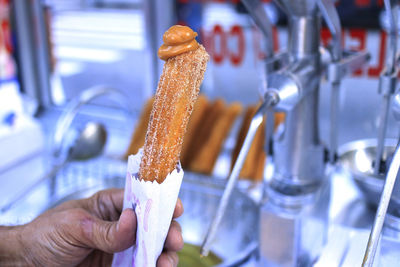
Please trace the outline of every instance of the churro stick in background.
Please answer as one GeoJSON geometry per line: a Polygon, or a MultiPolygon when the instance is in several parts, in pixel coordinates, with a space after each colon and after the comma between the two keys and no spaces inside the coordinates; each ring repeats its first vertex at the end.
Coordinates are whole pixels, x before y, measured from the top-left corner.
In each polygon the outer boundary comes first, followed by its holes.
{"type": "Polygon", "coordinates": [[[139,178],[146,181],[156,181],[161,184],[168,174],[175,169],[179,160],[183,139],[189,119],[203,79],[209,57],[203,46],[198,44],[194,38],[198,35],[188,27],[175,25],[166,32],[163,37],[164,44],[160,48],[158,54],[161,59],[166,60],[157,89],[146,136],[142,159],[140,165],[139,178]]]}
{"type": "Polygon", "coordinates": [[[258,181],[262,180],[263,175],[264,171],[264,166],[266,157],[266,153],[264,149],[265,147],[265,128],[266,124],[265,119],[257,131],[248,155],[247,160],[252,161],[253,166],[243,166],[248,168],[242,168],[243,177],[249,178],[253,180],[258,181]]]}
{"type": "MultiPolygon", "coordinates": [[[[244,163],[239,177],[242,178],[258,181],[262,180],[265,166],[266,152],[264,151],[265,143],[265,119],[257,131],[244,163]]],[[[232,154],[231,167],[231,171],[233,167],[248,130],[252,119],[258,107],[254,105],[248,107],[245,112],[242,124],[238,135],[236,144],[232,154]]],[[[284,113],[275,113],[275,119],[274,130],[284,119],[284,113]]]]}
{"type": "Polygon", "coordinates": [[[205,111],[205,115],[202,121],[197,133],[196,132],[196,137],[190,145],[189,151],[186,153],[184,161],[182,163],[183,168],[191,170],[190,167],[193,161],[201,148],[207,140],[211,133],[211,129],[213,129],[219,117],[222,113],[226,105],[223,99],[218,99],[213,102],[208,104],[205,111]]]}
{"type": "Polygon", "coordinates": [[[194,141],[197,138],[202,126],[202,121],[206,120],[205,119],[206,111],[208,104],[207,97],[203,95],[199,95],[199,96],[194,106],[194,108],[187,127],[187,131],[184,137],[183,147],[180,159],[181,159],[181,163],[184,168],[187,166],[186,163],[188,159],[190,154],[195,152],[191,148],[194,141]]]}
{"type": "Polygon", "coordinates": [[[139,119],[137,123],[129,146],[127,151],[124,156],[125,159],[127,159],[129,155],[133,155],[137,153],[139,149],[140,148],[144,145],[147,127],[149,123],[150,115],[152,108],[153,103],[154,101],[154,97],[151,97],[146,103],[143,108],[139,119]]]}
{"type": "MultiPolygon", "coordinates": [[[[264,122],[257,131],[254,138],[251,146],[247,155],[241,171],[239,177],[242,178],[253,179],[257,164],[258,160],[257,161],[259,154],[259,150],[258,146],[261,146],[260,138],[262,134],[260,130],[264,122]]],[[[247,108],[243,120],[242,125],[238,134],[236,145],[234,149],[232,158],[231,171],[236,160],[241,147],[243,143],[251,122],[251,120],[257,109],[257,106],[253,105],[247,108]]]]}
{"type": "MultiPolygon", "coordinates": [[[[243,120],[236,138],[236,144],[234,148],[232,153],[231,166],[231,170],[232,170],[237,158],[240,151],[240,149],[244,141],[246,135],[249,128],[252,117],[255,113],[257,109],[257,106],[253,105],[249,105],[246,109],[243,116],[243,120]]],[[[246,159],[244,163],[242,170],[246,164],[246,159]]],[[[243,177],[241,172],[239,177],[243,177]]]]}
{"type": "Polygon", "coordinates": [[[222,148],[224,141],[228,135],[233,124],[235,120],[242,110],[241,104],[236,102],[227,107],[218,118],[215,125],[212,129],[208,139],[203,144],[194,159],[191,163],[190,168],[193,171],[203,173],[209,175],[212,173],[214,166],[222,148]]]}

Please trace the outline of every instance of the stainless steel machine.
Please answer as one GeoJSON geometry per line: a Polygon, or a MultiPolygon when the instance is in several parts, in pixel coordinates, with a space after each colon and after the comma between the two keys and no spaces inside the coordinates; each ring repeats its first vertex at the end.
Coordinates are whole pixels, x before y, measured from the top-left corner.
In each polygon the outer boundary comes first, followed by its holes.
{"type": "MultiPolygon", "coordinates": [[[[338,126],[338,101],[341,81],[343,77],[365,64],[369,58],[368,52],[359,52],[343,51],[341,47],[341,24],[332,0],[306,1],[277,0],[276,2],[288,16],[288,45],[284,55],[274,56],[268,62],[281,62],[273,67],[267,66],[268,75],[263,104],[254,117],[250,129],[229,180],[218,210],[203,244],[202,254],[206,254],[217,230],[221,217],[225,210],[250,144],[265,112],[283,111],[287,114],[284,127],[273,136],[273,175],[264,182],[264,197],[261,203],[259,249],[259,266],[311,266],[318,260],[326,241],[329,224],[328,215],[329,206],[338,199],[330,199],[330,175],[343,165],[343,160],[338,161],[337,146],[338,126]],[[321,142],[318,127],[320,84],[325,76],[330,86],[331,94],[329,147],[325,147],[321,142]],[[332,35],[332,41],[327,49],[322,48],[319,34],[323,18],[332,35]]],[[[365,176],[380,175],[382,181],[377,193],[381,196],[362,266],[373,266],[374,259],[398,170],[398,149],[384,152],[385,132],[391,97],[395,92],[397,76],[397,1],[385,1],[389,40],[387,66],[380,78],[379,91],[383,96],[383,101],[377,146],[371,156],[375,159],[363,164],[370,164],[374,172],[365,176]]],[[[380,262],[395,262],[393,255],[399,235],[393,235],[393,230],[398,224],[398,211],[396,201],[390,205],[388,219],[391,230],[390,241],[382,241],[380,262]],[[381,259],[385,257],[390,261],[381,259]]],[[[258,1],[242,0],[251,15],[255,18],[256,24],[266,28],[271,24],[259,14],[258,1]]],[[[398,113],[398,96],[396,96],[393,110],[398,113]]],[[[267,141],[272,135],[271,131],[267,131],[267,141]]],[[[351,174],[356,175],[356,171],[350,169],[351,174]]],[[[263,30],[264,34],[271,31],[263,30]]]]}

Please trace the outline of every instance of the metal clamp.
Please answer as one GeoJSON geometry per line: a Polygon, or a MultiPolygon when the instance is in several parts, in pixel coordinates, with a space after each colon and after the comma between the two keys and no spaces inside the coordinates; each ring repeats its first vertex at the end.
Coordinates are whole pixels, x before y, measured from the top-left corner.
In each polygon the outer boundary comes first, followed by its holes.
{"type": "Polygon", "coordinates": [[[383,74],[380,77],[379,82],[378,93],[383,95],[384,96],[390,96],[394,94],[396,90],[397,80],[398,74],[398,70],[397,68],[391,73],[387,73],[386,70],[387,69],[383,70],[383,74]]]}

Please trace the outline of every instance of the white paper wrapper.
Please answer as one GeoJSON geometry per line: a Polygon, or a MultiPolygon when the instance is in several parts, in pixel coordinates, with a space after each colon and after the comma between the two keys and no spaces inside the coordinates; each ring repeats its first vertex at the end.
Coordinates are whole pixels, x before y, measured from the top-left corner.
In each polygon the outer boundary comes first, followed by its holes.
{"type": "Polygon", "coordinates": [[[183,176],[183,171],[179,163],[175,170],[167,176],[163,183],[140,181],[137,177],[142,153],[141,149],[138,154],[128,157],[128,163],[126,180],[124,198],[124,208],[132,208],[135,212],[137,216],[137,224],[136,245],[122,252],[114,254],[112,267],[124,266],[145,267],[156,266],[157,260],[162,251],[172,218],[183,176]]]}

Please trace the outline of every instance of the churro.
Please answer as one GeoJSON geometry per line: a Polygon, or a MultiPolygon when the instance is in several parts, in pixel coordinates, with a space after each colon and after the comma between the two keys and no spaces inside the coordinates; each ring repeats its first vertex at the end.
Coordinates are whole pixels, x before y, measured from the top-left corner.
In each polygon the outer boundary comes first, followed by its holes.
{"type": "MultiPolygon", "coordinates": [[[[258,147],[261,145],[260,138],[262,134],[261,131],[261,126],[256,133],[251,146],[247,154],[246,158],[239,176],[241,178],[253,179],[257,164],[259,155],[259,151],[258,147]]],[[[251,104],[246,110],[244,115],[243,120],[239,133],[238,133],[236,145],[233,151],[232,158],[231,171],[235,163],[248,130],[250,126],[251,121],[257,109],[257,106],[251,104]]],[[[265,124],[263,122],[262,126],[265,124]]]]}
{"type": "Polygon", "coordinates": [[[151,97],[146,103],[144,106],[137,124],[129,146],[127,151],[124,156],[125,159],[127,159],[129,155],[136,154],[140,148],[144,145],[146,133],[146,130],[149,122],[150,116],[151,111],[154,100],[154,97],[151,97]]]}
{"type": "Polygon", "coordinates": [[[215,125],[220,115],[223,111],[225,107],[225,103],[222,99],[218,99],[213,102],[207,105],[205,112],[206,116],[205,115],[196,135],[196,137],[190,145],[190,152],[187,153],[183,162],[182,163],[184,168],[190,169],[192,162],[200,150],[211,134],[211,130],[215,125]]]}
{"type": "Polygon", "coordinates": [[[186,167],[191,155],[196,152],[192,149],[195,139],[199,137],[198,134],[200,132],[203,125],[203,121],[205,120],[207,107],[208,107],[208,102],[207,97],[203,95],[199,95],[199,96],[194,106],[193,111],[191,116],[187,127],[187,131],[184,138],[183,146],[180,159],[182,164],[183,168],[187,168],[186,167]]]}
{"type": "Polygon", "coordinates": [[[211,132],[208,139],[202,144],[201,148],[198,152],[193,160],[190,165],[190,170],[206,174],[211,175],[215,164],[222,148],[224,142],[229,133],[232,126],[237,117],[241,112],[242,108],[241,104],[236,102],[230,105],[221,113],[212,129],[207,129],[211,132]]]}
{"type": "MultiPolygon", "coordinates": [[[[265,144],[265,119],[257,131],[247,155],[241,171],[239,177],[256,181],[260,181],[263,177],[266,154],[264,150],[265,144]]],[[[231,169],[232,170],[244,141],[245,137],[250,126],[251,121],[253,117],[257,110],[258,106],[252,105],[246,109],[242,124],[239,132],[237,137],[237,141],[234,149],[232,154],[231,169]]],[[[275,117],[274,130],[284,119],[284,113],[275,113],[275,117]]]]}
{"type": "Polygon", "coordinates": [[[139,172],[139,179],[147,181],[156,181],[161,184],[169,173],[175,169],[179,160],[183,139],[189,119],[203,79],[209,57],[203,46],[198,44],[195,39],[197,33],[193,32],[190,28],[176,25],[172,27],[164,34],[163,39],[164,43],[159,49],[158,54],[161,59],[166,60],[160,79],[156,93],[149,124],[147,131],[139,172]]]}

